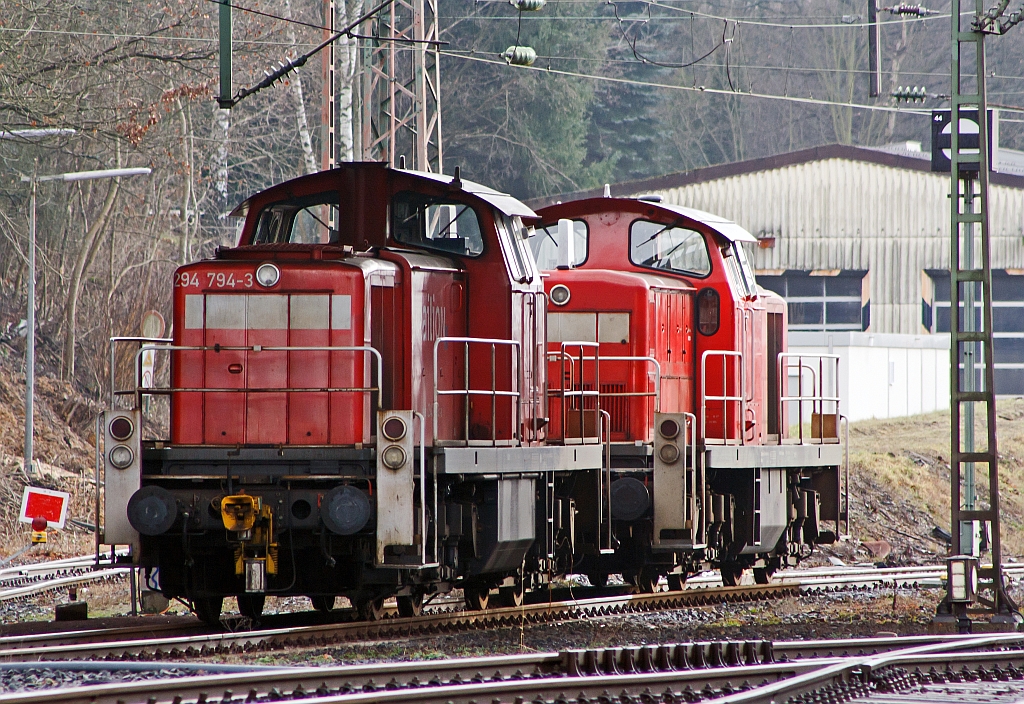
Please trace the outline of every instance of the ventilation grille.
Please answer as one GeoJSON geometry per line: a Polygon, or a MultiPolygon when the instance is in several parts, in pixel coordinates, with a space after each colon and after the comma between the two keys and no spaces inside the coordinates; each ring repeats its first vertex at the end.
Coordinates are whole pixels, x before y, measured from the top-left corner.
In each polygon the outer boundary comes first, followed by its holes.
{"type": "Polygon", "coordinates": [[[626,393],[626,384],[619,383],[617,384],[601,384],[600,393],[602,394],[601,401],[601,408],[609,413],[611,417],[611,432],[629,434],[629,397],[623,396],[607,396],[606,394],[626,393]]]}

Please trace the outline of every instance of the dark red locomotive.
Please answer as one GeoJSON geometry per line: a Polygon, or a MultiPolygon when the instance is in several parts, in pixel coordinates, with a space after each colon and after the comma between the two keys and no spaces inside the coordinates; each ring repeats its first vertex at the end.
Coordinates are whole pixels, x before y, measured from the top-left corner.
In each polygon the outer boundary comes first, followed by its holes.
{"type": "MultiPolygon", "coordinates": [[[[736,224],[704,212],[664,204],[659,197],[638,198],[597,198],[558,204],[540,210],[541,222],[530,241],[549,295],[549,349],[552,386],[580,386],[563,371],[567,339],[586,341],[599,361],[600,389],[595,401],[610,412],[613,475],[611,503],[617,540],[651,552],[644,560],[648,574],[637,577],[648,585],[654,575],[673,569],[683,576],[707,558],[721,568],[725,583],[735,583],[744,567],[754,567],[757,580],[764,581],[777,567],[793,564],[810,545],[834,541],[845,516],[840,484],[842,449],[838,436],[837,359],[826,355],[790,355],[786,345],[786,305],[778,295],[758,287],[742,244],[756,239],[736,224]],[[690,448],[662,450],[666,441],[683,436],[690,448]]],[[[592,557],[585,568],[595,575],[626,570],[621,555],[592,557]]]]}
{"type": "Polygon", "coordinates": [[[219,250],[215,258],[183,266],[174,275],[173,341],[151,341],[144,349],[170,358],[170,386],[164,389],[131,388],[134,407],[105,414],[105,543],[132,545],[135,561],[160,576],[151,580],[166,596],[186,599],[205,620],[217,619],[224,596],[237,596],[242,613],[258,616],[266,595],[307,594],[318,609],[330,609],[338,596],[348,597],[367,618],[377,616],[385,598],[397,595],[402,613],[416,613],[425,596],[460,586],[471,606],[482,607],[492,592],[513,603],[554,574],[563,574],[601,535],[601,446],[594,440],[569,449],[547,443],[545,296],[526,238],[533,211],[506,195],[458,178],[390,169],[380,164],[358,163],[281,184],[247,200],[234,212],[245,220],[238,246],[219,250]],[[158,440],[141,440],[141,397],[155,392],[170,395],[170,432],[158,440]]]}

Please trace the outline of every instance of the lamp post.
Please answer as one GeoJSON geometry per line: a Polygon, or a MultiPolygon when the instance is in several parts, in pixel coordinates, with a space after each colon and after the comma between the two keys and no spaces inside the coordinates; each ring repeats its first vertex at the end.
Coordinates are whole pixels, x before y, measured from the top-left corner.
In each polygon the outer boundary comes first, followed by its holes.
{"type": "MultiPolygon", "coordinates": [[[[29,300],[26,321],[27,328],[26,333],[27,346],[26,355],[26,437],[24,453],[25,459],[25,472],[31,476],[33,472],[32,461],[32,419],[33,413],[32,394],[33,375],[28,371],[34,368],[34,256],[35,209],[35,185],[33,181],[32,192],[32,210],[30,226],[29,269],[32,274],[29,279],[27,296],[29,300]]],[[[0,130],[0,140],[32,142],[49,137],[74,135],[76,130],[69,128],[33,128],[35,129],[0,130]]]]}
{"type": "Polygon", "coordinates": [[[21,176],[21,181],[31,183],[28,265],[29,271],[27,287],[26,375],[25,424],[24,462],[26,474],[34,476],[33,440],[35,341],[35,273],[36,227],[36,200],[37,186],[38,182],[55,181],[71,182],[107,178],[116,178],[150,174],[152,169],[146,167],[74,172],[43,176],[21,176]]]}

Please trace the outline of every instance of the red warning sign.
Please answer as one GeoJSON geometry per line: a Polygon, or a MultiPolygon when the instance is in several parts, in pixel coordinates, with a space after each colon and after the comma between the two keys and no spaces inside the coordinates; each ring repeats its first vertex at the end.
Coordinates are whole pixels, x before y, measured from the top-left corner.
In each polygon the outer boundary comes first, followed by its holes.
{"type": "Polygon", "coordinates": [[[32,524],[34,518],[41,517],[45,519],[49,528],[58,530],[63,529],[71,496],[69,493],[34,487],[25,487],[21,508],[20,517],[20,522],[32,524]]]}

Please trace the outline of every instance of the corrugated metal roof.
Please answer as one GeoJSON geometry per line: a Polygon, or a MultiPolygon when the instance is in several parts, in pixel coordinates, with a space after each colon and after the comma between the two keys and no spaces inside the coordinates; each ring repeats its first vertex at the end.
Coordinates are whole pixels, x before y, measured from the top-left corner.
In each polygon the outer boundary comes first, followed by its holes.
{"type": "MultiPolygon", "coordinates": [[[[651,181],[611,187],[615,195],[662,194],[665,203],[700,209],[728,218],[760,238],[775,238],[772,248],[753,248],[753,265],[758,269],[857,269],[869,271],[872,332],[919,334],[921,329],[922,275],[925,269],[949,269],[950,254],[949,175],[931,172],[928,161],[852,147],[827,147],[757,161],[763,168],[751,168],[753,161],[660,178],[660,188],[651,181]]],[[[990,182],[990,211],[992,268],[1024,268],[1024,178],[995,173],[990,182]]]]}
{"type": "MultiPolygon", "coordinates": [[[[921,331],[921,274],[924,269],[948,269],[950,256],[949,176],[839,159],[829,159],[668,189],[662,193],[666,201],[712,211],[736,221],[759,237],[775,237],[773,248],[754,250],[753,263],[757,269],[869,269],[872,331],[915,334],[921,331]]],[[[1024,268],[1024,191],[994,184],[990,188],[991,251],[993,268],[1024,268]]]]}

